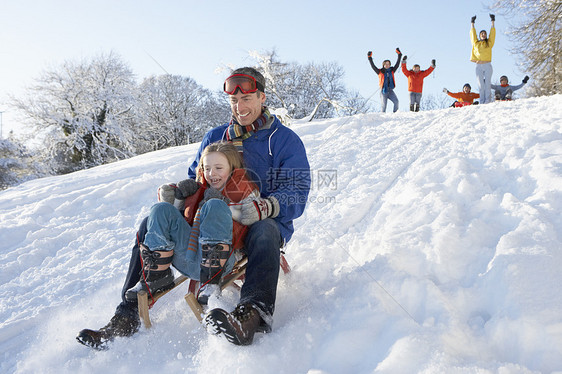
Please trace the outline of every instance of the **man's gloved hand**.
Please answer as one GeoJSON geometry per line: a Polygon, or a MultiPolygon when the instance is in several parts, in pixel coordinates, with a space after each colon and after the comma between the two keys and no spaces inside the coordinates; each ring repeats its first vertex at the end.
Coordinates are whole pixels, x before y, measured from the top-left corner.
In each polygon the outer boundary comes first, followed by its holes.
{"type": "Polygon", "coordinates": [[[396,51],[397,54],[401,54],[401,52],[399,48],[397,46],[396,51]]]}
{"type": "Polygon", "coordinates": [[[495,21],[495,15],[493,14],[489,14],[491,21],[495,21]]]}
{"type": "Polygon", "coordinates": [[[526,84],[528,82],[529,78],[530,77],[526,75],[523,79],[522,82],[522,83],[526,84]]]}
{"type": "Polygon", "coordinates": [[[402,62],[405,63],[407,59],[407,57],[405,54],[402,58],[402,62]]]}
{"type": "Polygon", "coordinates": [[[436,66],[436,61],[437,60],[433,59],[431,61],[431,66],[435,68],[436,66]]]}
{"type": "Polygon", "coordinates": [[[157,191],[158,201],[161,202],[167,202],[171,204],[174,204],[175,195],[175,191],[177,188],[176,184],[172,183],[168,184],[164,184],[159,187],[157,191]]]}
{"type": "Polygon", "coordinates": [[[368,51],[368,58],[372,58],[372,51],[368,51]]]}
{"type": "Polygon", "coordinates": [[[476,18],[476,14],[475,16],[471,17],[471,23],[475,23],[476,18]]]}
{"type": "Polygon", "coordinates": [[[250,197],[241,201],[240,217],[239,222],[244,225],[248,226],[258,221],[268,218],[274,218],[278,216],[280,209],[278,200],[273,195],[266,198],[257,197],[250,197]]]}
{"type": "Polygon", "coordinates": [[[445,88],[443,88],[443,92],[446,93],[450,92],[445,88]]]}
{"type": "Polygon", "coordinates": [[[187,179],[181,181],[177,183],[177,187],[175,191],[175,198],[178,199],[184,199],[196,193],[200,186],[199,185],[194,179],[187,179]]]}

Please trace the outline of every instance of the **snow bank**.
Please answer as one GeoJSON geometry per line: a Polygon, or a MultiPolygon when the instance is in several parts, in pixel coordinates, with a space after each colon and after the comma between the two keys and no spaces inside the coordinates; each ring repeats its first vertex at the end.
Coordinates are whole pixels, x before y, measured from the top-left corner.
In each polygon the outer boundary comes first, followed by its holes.
{"type": "MultiPolygon", "coordinates": [[[[193,372],[298,373],[526,373],[562,371],[562,217],[562,95],[462,108],[414,113],[378,113],[292,125],[306,145],[313,172],[313,188],[305,215],[296,221],[296,232],[285,252],[293,271],[280,279],[273,333],[257,336],[252,347],[237,347],[206,333],[193,316],[182,298],[185,289],[175,290],[151,311],[154,327],[127,339],[117,339],[108,351],[94,352],[73,340],[81,328],[101,328],[112,315],[119,297],[136,228],[156,198],[156,189],[162,182],[182,180],[198,146],[178,147],[63,176],[34,180],[0,193],[0,372],[12,373],[193,372]]],[[[213,300],[211,305],[232,308],[238,299],[235,291],[227,291],[220,300],[213,300]]]]}

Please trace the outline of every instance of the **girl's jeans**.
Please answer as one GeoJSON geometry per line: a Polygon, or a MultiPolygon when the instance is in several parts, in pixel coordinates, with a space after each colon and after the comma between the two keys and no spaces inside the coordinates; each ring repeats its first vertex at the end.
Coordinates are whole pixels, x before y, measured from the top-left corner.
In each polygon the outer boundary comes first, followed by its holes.
{"type": "MultiPolygon", "coordinates": [[[[191,279],[199,280],[202,253],[201,246],[205,244],[215,244],[219,243],[232,244],[232,214],[226,203],[218,199],[209,199],[202,207],[200,213],[200,228],[197,252],[188,249],[188,245],[191,228],[178,209],[168,203],[158,203],[152,207],[147,220],[147,231],[143,242],[151,251],[174,251],[172,264],[179,271],[191,279]]],[[[227,264],[227,273],[232,267],[235,257],[231,257],[227,264]]]]}
{"type": "MultiPolygon", "coordinates": [[[[191,228],[184,218],[180,211],[171,204],[162,202],[154,205],[149,214],[141,223],[132,252],[127,276],[122,291],[123,302],[125,292],[136,284],[140,280],[141,270],[141,263],[139,253],[139,242],[145,244],[151,251],[165,251],[174,250],[172,264],[177,270],[191,279],[199,280],[200,268],[202,257],[201,244],[232,243],[232,216],[227,204],[223,201],[218,199],[211,199],[201,207],[200,218],[199,245],[196,252],[188,249],[188,244],[191,228]]],[[[226,272],[230,271],[234,263],[234,255],[227,262],[226,272]]]]}

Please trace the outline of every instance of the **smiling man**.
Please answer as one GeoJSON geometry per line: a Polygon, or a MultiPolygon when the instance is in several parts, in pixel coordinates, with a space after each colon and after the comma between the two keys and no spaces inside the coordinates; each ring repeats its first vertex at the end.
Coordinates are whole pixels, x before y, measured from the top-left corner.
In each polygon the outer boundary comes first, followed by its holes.
{"type": "Polygon", "coordinates": [[[310,188],[310,169],[304,145],[296,133],[282,124],[276,116],[271,114],[266,106],[265,79],[255,68],[245,67],[236,70],[225,80],[223,90],[228,95],[232,113],[230,122],[209,131],[204,137],[195,160],[189,170],[189,177],[194,178],[202,150],[209,144],[224,140],[231,141],[242,154],[247,172],[259,188],[261,196],[246,201],[242,204],[240,223],[250,226],[245,241],[244,250],[249,259],[239,304],[232,313],[220,309],[210,310],[205,319],[207,330],[213,334],[220,334],[233,344],[244,345],[252,343],[255,332],[271,332],[280,264],[280,249],[291,237],[294,230],[292,221],[303,213],[310,188]]]}

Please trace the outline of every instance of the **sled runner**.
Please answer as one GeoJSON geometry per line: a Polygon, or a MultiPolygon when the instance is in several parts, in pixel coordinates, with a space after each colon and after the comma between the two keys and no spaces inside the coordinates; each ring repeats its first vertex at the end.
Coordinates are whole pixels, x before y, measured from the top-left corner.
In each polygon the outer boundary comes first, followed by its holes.
{"type": "MultiPolygon", "coordinates": [[[[173,288],[155,294],[150,297],[146,291],[142,290],[137,293],[138,307],[139,318],[147,329],[153,327],[150,320],[149,311],[156,302],[158,300],[166,294],[189,279],[185,276],[181,275],[175,279],[173,288]]],[[[245,256],[236,262],[231,272],[224,276],[219,283],[220,289],[223,290],[230,286],[234,286],[239,290],[244,279],[248,259],[245,256]]],[[[204,316],[204,310],[197,300],[197,294],[199,287],[199,282],[194,280],[189,280],[188,291],[184,297],[187,303],[197,319],[201,322],[204,316]]],[[[281,268],[285,274],[289,273],[291,269],[283,254],[281,254],[280,263],[281,268]]]]}

